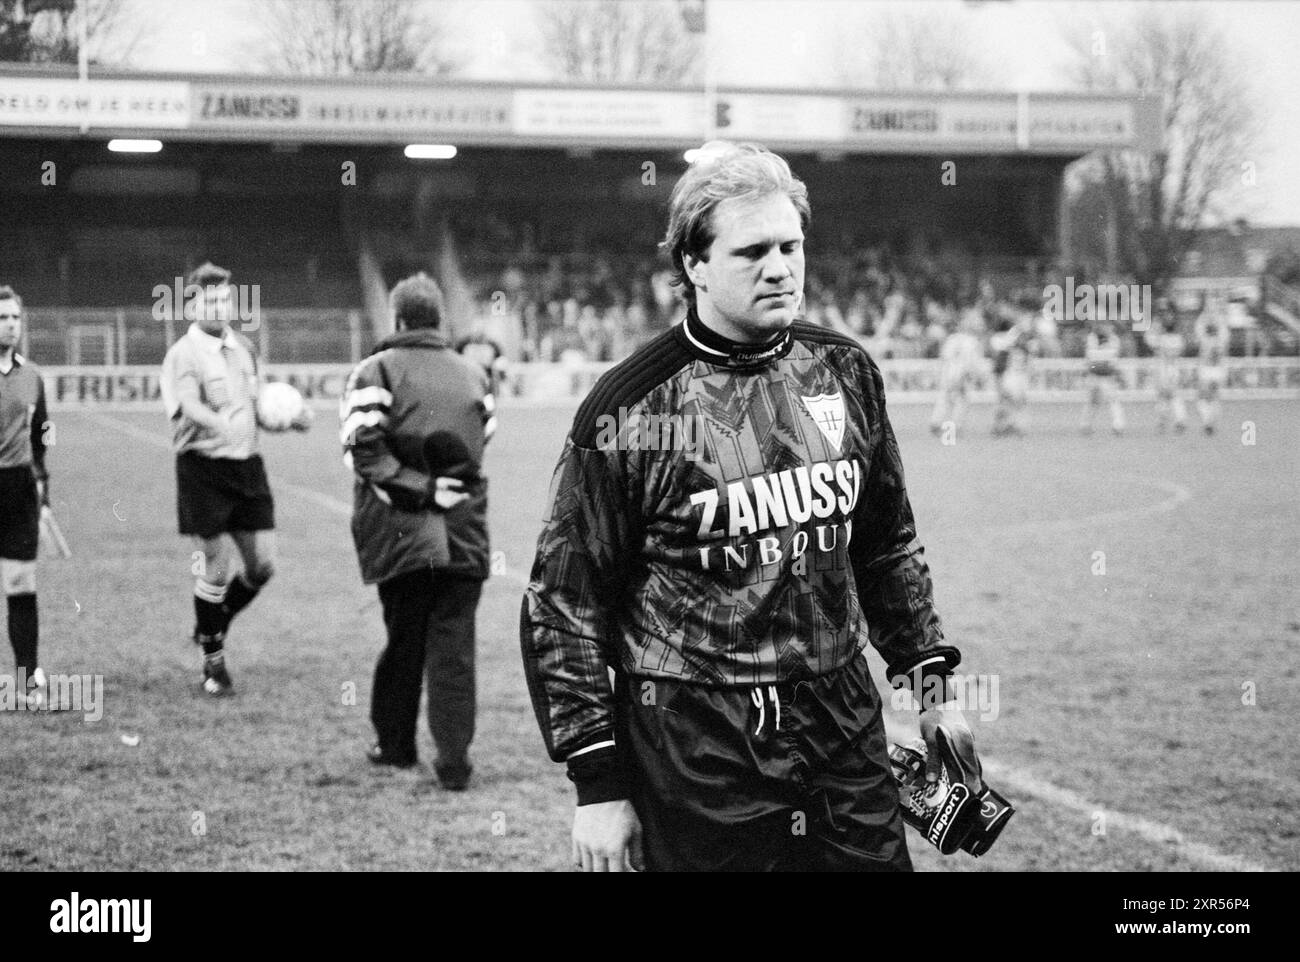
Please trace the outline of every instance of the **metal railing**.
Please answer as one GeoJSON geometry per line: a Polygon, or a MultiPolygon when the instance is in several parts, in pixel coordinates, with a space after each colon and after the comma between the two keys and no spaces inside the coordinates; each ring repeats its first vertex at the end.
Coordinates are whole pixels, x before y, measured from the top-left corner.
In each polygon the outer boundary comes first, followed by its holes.
{"type": "MultiPolygon", "coordinates": [[[[189,321],[166,314],[157,318],[149,305],[107,308],[29,307],[20,350],[41,365],[128,365],[159,364],[171,344],[186,331],[189,321]]],[[[282,309],[266,308],[248,320],[233,320],[230,326],[256,343],[259,355],[265,363],[357,363],[373,341],[360,309],[282,309]]]]}

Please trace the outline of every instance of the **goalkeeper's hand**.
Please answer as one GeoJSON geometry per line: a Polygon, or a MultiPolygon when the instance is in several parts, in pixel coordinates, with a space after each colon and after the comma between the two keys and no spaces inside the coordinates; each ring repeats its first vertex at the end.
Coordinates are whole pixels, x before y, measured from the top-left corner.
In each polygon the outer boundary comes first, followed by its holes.
{"type": "Polygon", "coordinates": [[[923,710],[919,715],[920,732],[926,743],[927,755],[925,778],[927,783],[932,784],[940,780],[944,757],[936,741],[936,733],[940,725],[946,729],[954,760],[960,770],[961,779],[974,795],[983,791],[982,767],[976,752],[972,733],[959,707],[952,701],[923,710]]]}
{"type": "Polygon", "coordinates": [[[572,856],[574,867],[583,872],[608,872],[643,871],[642,827],[630,800],[620,799],[576,807],[572,836],[572,856]]]}
{"type": "Polygon", "coordinates": [[[49,486],[49,482],[48,478],[38,478],[36,480],[36,484],[39,503],[43,507],[50,507],[49,486]]]}
{"type": "Polygon", "coordinates": [[[894,746],[890,752],[891,768],[898,784],[902,817],[944,855],[952,854],[963,844],[979,812],[978,789],[970,786],[971,778],[981,785],[978,760],[973,753],[973,742],[958,709],[946,709],[936,707],[923,711],[921,726],[924,737],[906,746],[894,746]],[[955,734],[948,725],[962,726],[955,734]]]}

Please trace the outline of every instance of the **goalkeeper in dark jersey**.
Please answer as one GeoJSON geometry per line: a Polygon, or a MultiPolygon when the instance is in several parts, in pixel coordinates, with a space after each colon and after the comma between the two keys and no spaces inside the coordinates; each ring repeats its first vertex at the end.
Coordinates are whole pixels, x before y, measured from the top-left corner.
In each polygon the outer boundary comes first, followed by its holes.
{"type": "Polygon", "coordinates": [[[886,413],[881,373],[859,343],[838,333],[798,323],[804,281],[804,236],[811,219],[806,189],[781,158],[760,147],[713,142],[675,186],[665,242],[689,305],[686,319],[604,375],[581,406],[560,459],[521,617],[522,652],[531,696],[548,751],[577,785],[572,861],[587,870],[911,869],[888,759],[881,700],[862,654],[869,639],[883,656],[891,679],[922,699],[921,730],[930,744],[931,778],[939,774],[933,734],[940,723],[969,743],[969,730],[951,697],[950,675],[961,655],[943,636],[903,480],[899,450],[886,413]]]}

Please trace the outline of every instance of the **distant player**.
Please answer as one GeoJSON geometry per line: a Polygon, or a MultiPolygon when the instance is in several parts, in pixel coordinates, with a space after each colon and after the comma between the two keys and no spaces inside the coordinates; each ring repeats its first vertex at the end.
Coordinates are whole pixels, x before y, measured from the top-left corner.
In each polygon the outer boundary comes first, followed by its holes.
{"type": "Polygon", "coordinates": [[[1229,330],[1221,314],[1208,308],[1197,322],[1198,346],[1197,393],[1196,407],[1204,431],[1208,436],[1214,433],[1221,410],[1220,394],[1227,375],[1224,363],[1228,350],[1229,330]]]}
{"type": "Polygon", "coordinates": [[[1121,350],[1119,335],[1111,321],[1096,321],[1087,337],[1085,352],[1087,367],[1087,398],[1083,412],[1082,427],[1084,433],[1091,433],[1094,414],[1104,403],[1110,407],[1112,432],[1117,435],[1122,434],[1125,428],[1125,416],[1118,396],[1119,382],[1119,370],[1116,362],[1121,350]]]}
{"type": "Polygon", "coordinates": [[[991,337],[990,344],[994,358],[994,371],[997,381],[998,399],[992,432],[995,436],[1023,435],[1028,386],[1028,374],[1032,332],[1031,326],[1025,322],[1004,323],[1003,328],[991,337]]]}
{"type": "Polygon", "coordinates": [[[945,423],[951,422],[954,427],[959,427],[967,407],[970,382],[978,373],[982,365],[982,350],[979,340],[972,331],[973,321],[964,313],[956,329],[946,337],[940,350],[941,368],[940,372],[939,395],[930,420],[930,431],[937,436],[943,432],[945,423]]]}
{"type": "Polygon", "coordinates": [[[36,572],[41,506],[48,503],[48,475],[44,463],[47,422],[45,395],[39,369],[17,352],[23,317],[22,301],[12,288],[0,285],[0,578],[7,603],[8,631],[21,687],[31,708],[44,707],[47,695],[47,679],[38,664],[38,612],[36,590],[36,572]]]}
{"type": "Polygon", "coordinates": [[[1159,431],[1164,432],[1172,421],[1175,432],[1182,433],[1186,428],[1186,406],[1179,390],[1179,362],[1185,350],[1186,340],[1179,331],[1177,320],[1171,317],[1164,322],[1163,329],[1156,339],[1155,348],[1156,357],[1157,425],[1159,431]]]}
{"type": "Polygon", "coordinates": [[[490,385],[494,394],[499,393],[507,372],[507,364],[502,350],[498,343],[481,332],[477,332],[456,342],[455,349],[460,355],[482,367],[488,376],[490,385]]]}
{"type": "MultiPolygon", "coordinates": [[[[203,650],[203,691],[218,698],[234,691],[224,658],[224,643],[231,620],[255,598],[274,573],[275,552],[273,499],[258,447],[257,399],[260,378],[250,341],[227,325],[232,315],[231,272],[207,262],[189,275],[188,284],[203,289],[186,303],[186,314],[193,322],[186,333],[169,348],[162,365],[161,388],[163,403],[174,428],[179,532],[193,537],[204,561],[194,587],[195,628],[191,637],[203,650]],[[231,580],[228,537],[243,560],[243,570],[231,580]]],[[[307,407],[292,426],[306,431],[312,417],[307,407]]]]}

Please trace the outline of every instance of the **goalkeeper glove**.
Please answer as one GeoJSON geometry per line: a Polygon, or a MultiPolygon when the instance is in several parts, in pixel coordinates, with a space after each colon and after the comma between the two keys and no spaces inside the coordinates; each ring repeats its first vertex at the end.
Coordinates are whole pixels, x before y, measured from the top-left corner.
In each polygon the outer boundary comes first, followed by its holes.
{"type": "Polygon", "coordinates": [[[927,749],[924,739],[916,739],[906,745],[893,745],[888,754],[898,787],[904,820],[915,828],[944,855],[952,854],[959,848],[976,857],[988,851],[1015,811],[1008,801],[983,781],[979,762],[972,745],[958,743],[946,726],[940,725],[934,733],[941,764],[939,781],[930,785],[925,780],[927,749]],[[969,779],[982,787],[973,793],[966,783],[969,779]]]}

